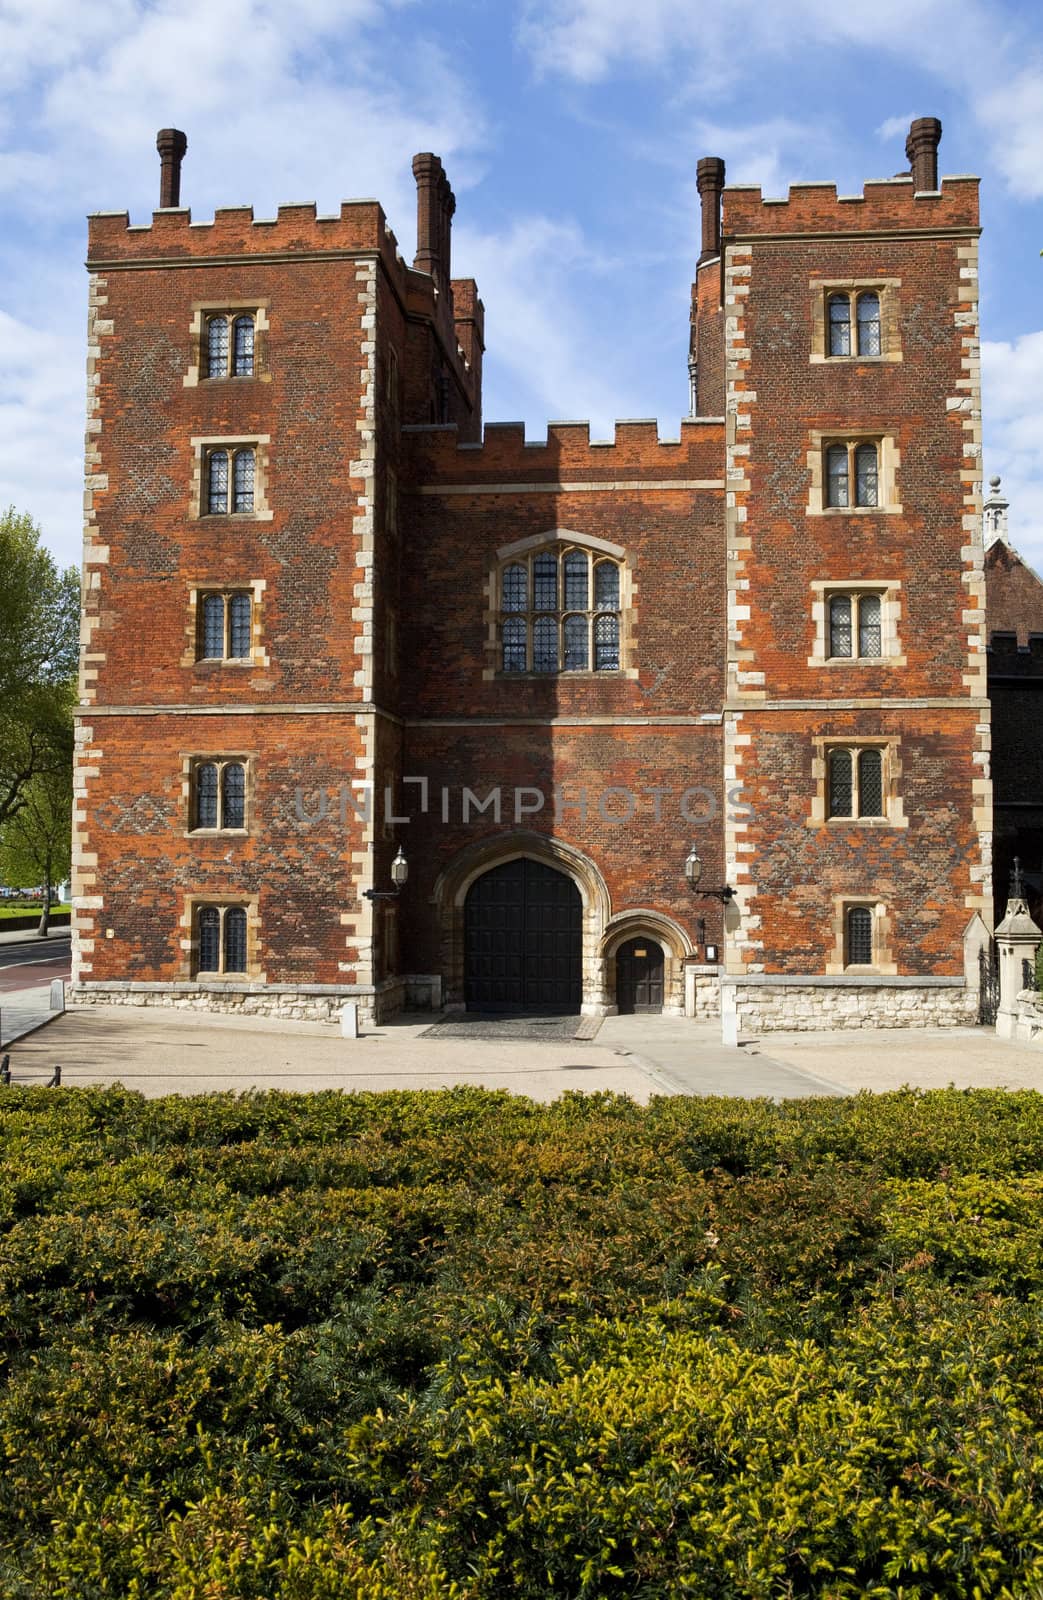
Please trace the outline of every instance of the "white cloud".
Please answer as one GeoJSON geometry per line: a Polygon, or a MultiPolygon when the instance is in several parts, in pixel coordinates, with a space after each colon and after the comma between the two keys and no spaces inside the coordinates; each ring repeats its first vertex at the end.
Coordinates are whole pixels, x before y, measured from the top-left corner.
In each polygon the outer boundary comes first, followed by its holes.
{"type": "MultiPolygon", "coordinates": [[[[694,6],[690,0],[644,0],[637,23],[630,0],[528,0],[519,28],[519,39],[538,70],[591,85],[618,71],[676,68],[679,53],[685,56],[684,70],[701,96],[716,97],[764,74],[765,62],[778,62],[825,43],[858,51],[861,71],[868,56],[899,57],[904,65],[926,71],[963,96],[989,137],[993,159],[1014,193],[1031,198],[1043,197],[1043,71],[1035,31],[1017,24],[996,0],[963,0],[959,10],[959,45],[954,40],[951,0],[882,0],[871,7],[837,7],[832,0],[790,0],[789,5],[748,5],[741,15],[742,48],[735,49],[736,16],[729,7],[694,6]]],[[[888,137],[908,129],[908,120],[891,115],[876,131],[888,137]]]]}
{"type": "Polygon", "coordinates": [[[1040,426],[1040,397],[1043,393],[1043,331],[1029,333],[1013,341],[984,341],[982,347],[983,385],[983,410],[986,421],[984,462],[986,478],[997,473],[1002,476],[1004,493],[1010,501],[1010,536],[1013,543],[1037,569],[1043,567],[1043,430],[1040,426]]]}

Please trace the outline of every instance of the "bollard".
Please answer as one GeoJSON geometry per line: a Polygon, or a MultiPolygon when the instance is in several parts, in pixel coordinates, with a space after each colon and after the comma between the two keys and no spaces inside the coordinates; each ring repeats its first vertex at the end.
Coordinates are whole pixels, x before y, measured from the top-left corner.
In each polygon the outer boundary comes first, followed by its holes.
{"type": "Polygon", "coordinates": [[[47,1085],[48,1088],[58,1087],[61,1086],[61,1068],[60,1064],[55,1064],[52,1078],[47,1085]]]}
{"type": "Polygon", "coordinates": [[[49,1009],[53,1012],[64,1013],[65,1009],[65,981],[59,978],[51,981],[49,1009]]]}
{"type": "Polygon", "coordinates": [[[10,1061],[9,1055],[4,1055],[0,1064],[0,1085],[9,1086],[11,1082],[10,1061]]]}
{"type": "Polygon", "coordinates": [[[340,1013],[341,1033],[345,1038],[357,1039],[359,1035],[358,1020],[358,1004],[353,1002],[347,1002],[341,1009],[340,1013]]]}

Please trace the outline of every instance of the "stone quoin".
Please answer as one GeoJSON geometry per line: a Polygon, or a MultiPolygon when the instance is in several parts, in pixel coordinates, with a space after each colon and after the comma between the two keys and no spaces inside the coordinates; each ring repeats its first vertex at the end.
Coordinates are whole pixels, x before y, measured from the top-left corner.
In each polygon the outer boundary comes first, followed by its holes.
{"type": "Polygon", "coordinates": [[[783,200],[728,183],[719,157],[697,163],[702,225],[691,307],[691,414],[665,439],[654,421],[624,421],[603,441],[583,422],[549,422],[545,440],[482,418],[483,305],[473,280],[452,276],[453,192],[437,155],[416,155],[418,251],[407,265],[376,201],[345,202],[334,216],[297,203],[264,220],[237,206],[198,223],[180,203],[184,133],[160,131],[161,205],[147,226],[114,212],[91,216],[82,692],[77,745],[73,998],[332,1019],[348,1001],[377,1021],[407,1006],[714,1013],[721,1003],[747,1028],[959,1024],[977,1016],[976,967],[966,950],[992,923],[990,776],[983,561],[976,178],[938,176],[939,122],[921,117],[909,132],[911,171],[839,196],[833,183],[796,183],[783,200]],[[684,870],[693,843],[703,871],[694,885],[684,870]],[[409,878],[390,893],[400,848],[409,878]]]}

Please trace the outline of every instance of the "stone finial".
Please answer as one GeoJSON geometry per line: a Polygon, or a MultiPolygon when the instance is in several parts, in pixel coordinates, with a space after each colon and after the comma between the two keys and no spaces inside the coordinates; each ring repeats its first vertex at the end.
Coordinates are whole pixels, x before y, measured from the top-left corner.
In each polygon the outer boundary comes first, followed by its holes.
{"type": "Polygon", "coordinates": [[[697,163],[697,186],[701,201],[702,245],[699,263],[719,255],[721,250],[721,198],[725,180],[725,162],[719,157],[703,157],[697,163]]]}
{"type": "Polygon", "coordinates": [[[167,127],[157,133],[156,144],[161,160],[160,209],[175,208],[180,204],[181,163],[187,150],[187,137],[183,131],[167,127]]]}
{"type": "Polygon", "coordinates": [[[998,540],[1008,542],[1008,518],[1009,502],[1001,493],[1001,480],[999,476],[993,476],[989,482],[989,494],[983,504],[983,533],[986,546],[998,540]]]}
{"type": "Polygon", "coordinates": [[[930,116],[913,120],[906,143],[906,154],[911,166],[914,182],[914,192],[936,192],[938,185],[938,149],[942,133],[942,125],[939,119],[930,116]]]}

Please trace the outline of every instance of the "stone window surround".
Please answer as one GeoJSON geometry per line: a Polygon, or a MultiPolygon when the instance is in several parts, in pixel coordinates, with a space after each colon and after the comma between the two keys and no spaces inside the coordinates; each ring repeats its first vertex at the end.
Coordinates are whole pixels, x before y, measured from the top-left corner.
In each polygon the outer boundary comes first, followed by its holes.
{"type": "Polygon", "coordinates": [[[243,299],[224,299],[192,303],[189,326],[190,342],[189,367],[182,381],[185,387],[197,387],[200,382],[218,384],[227,382],[248,383],[251,377],[228,375],[210,378],[205,370],[206,332],[208,320],[215,315],[227,314],[230,319],[247,312],[254,317],[254,369],[252,377],[263,382],[271,382],[267,359],[267,338],[270,326],[268,318],[269,301],[254,297],[243,299]]]}
{"type": "MultiPolygon", "coordinates": [[[[190,495],[190,516],[197,520],[223,525],[227,523],[270,521],[274,515],[267,502],[267,490],[270,468],[269,456],[270,434],[249,435],[194,436],[189,440],[193,451],[193,468],[190,495]],[[236,450],[254,449],[254,505],[252,511],[211,513],[207,509],[207,463],[211,452],[223,449],[233,455],[236,450]]],[[[229,497],[233,491],[233,463],[229,460],[229,497]]]]}
{"type": "MultiPolygon", "coordinates": [[[[556,528],[518,540],[497,550],[487,576],[484,618],[486,630],[486,666],[482,673],[484,680],[560,682],[571,680],[614,680],[639,677],[636,663],[637,617],[637,583],[625,547],[566,528],[556,528]],[[619,651],[620,667],[616,670],[565,671],[561,668],[555,673],[503,672],[501,664],[501,577],[503,568],[519,558],[526,558],[545,549],[561,552],[573,546],[591,557],[591,584],[593,580],[593,567],[600,556],[615,560],[620,569],[619,651]]],[[[555,615],[564,616],[564,608],[560,607],[555,615]]]]}
{"type": "Polygon", "coordinates": [[[809,497],[805,513],[810,516],[849,517],[867,517],[901,514],[903,509],[897,498],[896,475],[902,459],[894,436],[878,428],[839,427],[831,430],[810,430],[807,460],[810,476],[809,497]],[[825,500],[826,454],[831,445],[846,445],[854,448],[863,443],[875,443],[878,448],[878,504],[871,506],[855,506],[837,507],[828,505],[825,500]]]}
{"type": "Polygon", "coordinates": [[[182,958],[182,980],[203,983],[265,983],[267,979],[260,966],[260,928],[258,894],[235,894],[222,887],[209,891],[201,889],[186,896],[180,921],[181,936],[179,942],[182,958]],[[198,973],[196,966],[198,955],[198,911],[206,906],[215,906],[221,911],[238,906],[246,911],[247,958],[245,971],[231,974],[198,973]]]}
{"type": "Polygon", "coordinates": [[[898,735],[868,736],[852,733],[845,735],[824,735],[813,738],[812,775],[815,787],[811,802],[811,811],[807,821],[808,827],[824,827],[835,830],[851,829],[908,828],[908,821],[897,789],[902,770],[900,755],[900,739],[898,735]],[[837,747],[853,751],[857,763],[857,751],[873,747],[882,751],[881,772],[884,814],[880,817],[834,817],[829,815],[829,752],[837,747]]]}
{"type": "Polygon", "coordinates": [[[902,279],[865,277],[854,279],[829,278],[825,280],[813,279],[808,282],[811,293],[811,364],[848,365],[899,363],[903,360],[900,337],[899,294],[902,279]],[[832,295],[842,293],[850,296],[853,330],[855,326],[856,299],[860,292],[875,292],[880,299],[881,355],[846,355],[829,355],[829,300],[832,295]]]}
{"type": "Polygon", "coordinates": [[[256,831],[254,819],[256,756],[245,752],[181,752],[182,784],[181,788],[183,832],[186,837],[197,840],[215,837],[246,838],[256,831]],[[195,826],[195,774],[200,766],[209,763],[218,765],[220,782],[220,769],[231,762],[244,766],[244,826],[240,828],[219,827],[215,828],[195,826]]]}
{"type": "Polygon", "coordinates": [[[262,597],[267,586],[266,579],[250,580],[217,584],[203,580],[190,587],[186,629],[187,643],[181,659],[181,666],[213,670],[221,670],[266,667],[271,663],[262,643],[262,620],[261,615],[262,597]],[[209,658],[200,656],[202,624],[202,600],[206,595],[219,594],[227,599],[231,594],[246,592],[252,595],[251,628],[251,651],[248,657],[209,658]]]}
{"type": "MultiPolygon", "coordinates": [[[[901,582],[895,579],[853,579],[849,580],[816,580],[811,583],[812,596],[811,615],[815,631],[813,653],[806,659],[809,667],[834,669],[867,666],[901,667],[907,665],[907,657],[900,651],[899,628],[901,616],[901,582]],[[866,595],[876,595],[881,601],[881,655],[871,657],[853,656],[833,657],[828,654],[830,600],[836,596],[845,596],[854,600],[866,595]]],[[[853,622],[853,639],[858,635],[853,622]]]]}
{"type": "Polygon", "coordinates": [[[892,920],[886,905],[873,894],[844,893],[833,896],[832,932],[833,944],[825,965],[825,976],[859,975],[876,976],[897,976],[898,970],[892,947],[893,931],[892,920]],[[872,961],[869,965],[847,963],[847,915],[850,910],[863,905],[872,912],[872,961]]]}

